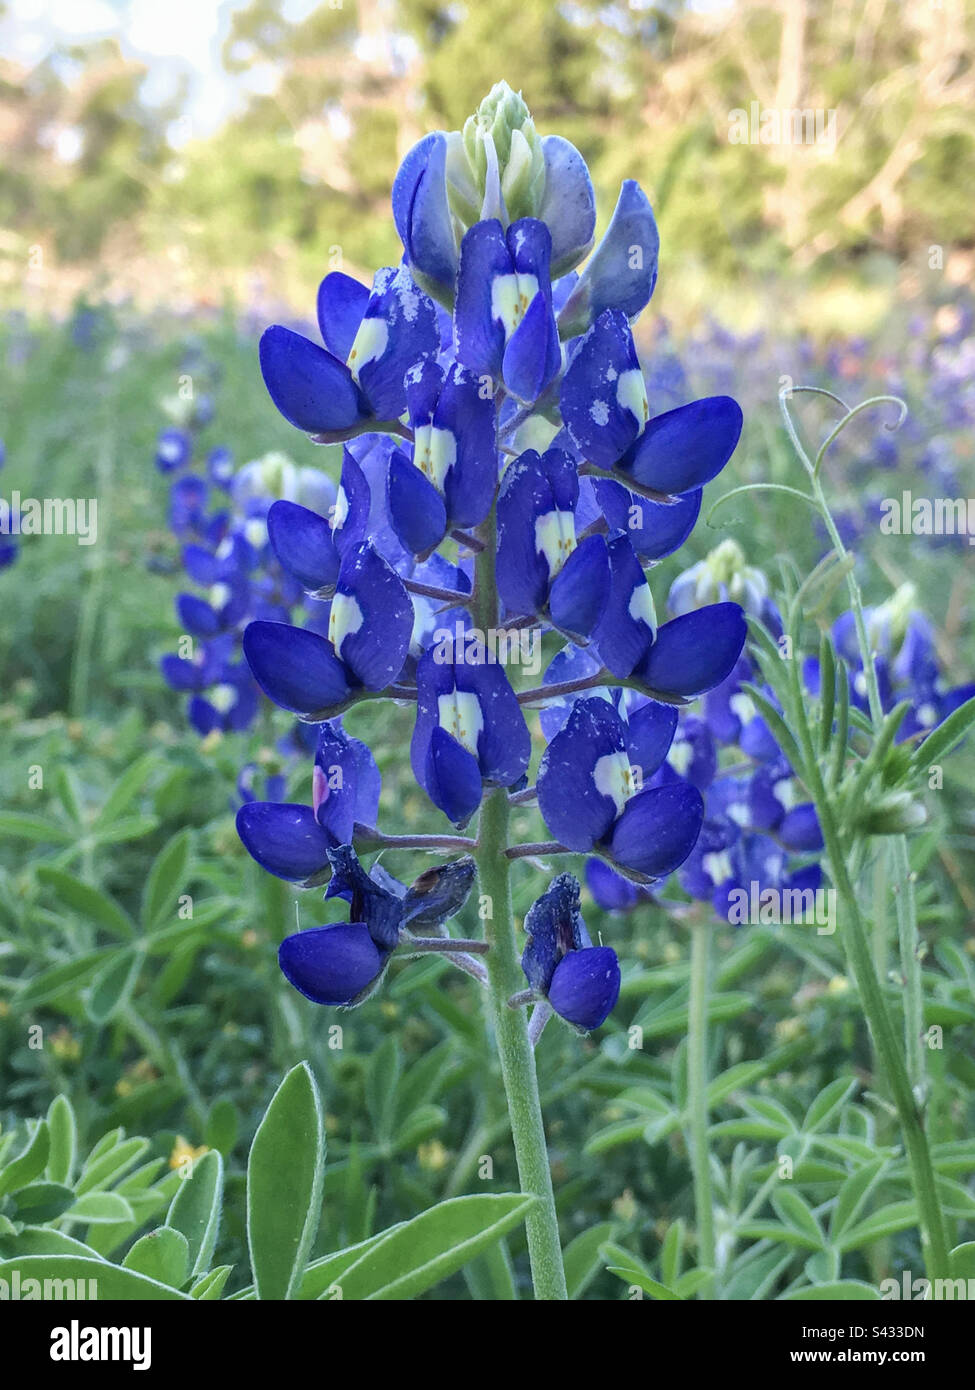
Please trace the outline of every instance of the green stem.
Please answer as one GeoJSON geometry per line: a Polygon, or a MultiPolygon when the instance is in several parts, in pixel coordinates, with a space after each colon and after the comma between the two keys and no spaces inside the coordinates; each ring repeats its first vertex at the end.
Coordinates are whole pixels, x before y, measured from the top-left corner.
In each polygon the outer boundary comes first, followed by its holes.
{"type": "Polygon", "coordinates": [[[923,1104],[926,1087],[923,1035],[923,996],[915,895],[905,836],[895,836],[890,850],[897,891],[896,905],[901,971],[904,982],[904,1031],[908,1076],[919,1104],[923,1104]]]}
{"type": "MultiPolygon", "coordinates": [[[[508,1008],[506,1000],[524,986],[512,909],[510,882],[511,861],[506,857],[510,808],[505,788],[495,788],[485,795],[480,815],[476,855],[481,899],[491,914],[485,918],[485,934],[491,948],[486,959],[491,1012],[522,1192],[537,1198],[525,1218],[534,1293],[537,1300],[567,1300],[567,1292],[552,1181],[536,1076],[534,1052],[529,1039],[526,1010],[508,1008]]],[[[498,603],[495,574],[496,522],[494,511],[479,534],[485,545],[477,557],[474,608],[475,622],[484,633],[498,626],[498,603]]]]}
{"type": "MultiPolygon", "coordinates": [[[[808,786],[817,807],[831,876],[844,910],[843,941],[875,1047],[894,1100],[905,1141],[913,1189],[919,1210],[923,1253],[928,1279],[948,1278],[948,1252],[929,1147],[904,1060],[875,969],[871,949],[849,873],[843,845],[833,813],[833,807],[825,789],[807,721],[802,716],[797,721],[808,786]]],[[[802,710],[802,693],[797,662],[792,662],[789,669],[796,709],[802,710]]]]}
{"type": "MultiPolygon", "coordinates": [[[[708,1076],[708,1020],[711,926],[704,918],[695,918],[691,928],[691,957],[689,1019],[687,1050],[688,1096],[690,1123],[690,1141],[699,1267],[713,1271],[715,1267],[715,1244],[709,1138],[709,1122],[707,1098],[708,1076]]],[[[712,1297],[713,1276],[699,1289],[699,1298],[712,1297]]]]}
{"type": "MultiPolygon", "coordinates": [[[[833,806],[824,785],[805,714],[798,663],[792,662],[790,676],[809,787],[819,814],[831,877],[845,909],[847,928],[842,937],[875,1047],[894,1100],[905,1141],[913,1191],[919,1208],[923,1257],[929,1279],[949,1277],[949,1256],[933,1164],[920,1110],[877,974],[846,860],[844,846],[833,815],[833,806]]],[[[873,654],[869,642],[859,584],[851,566],[846,576],[874,729],[879,729],[884,716],[873,654]]],[[[837,529],[817,471],[799,441],[787,409],[782,410],[791,438],[810,478],[812,490],[838,558],[844,561],[848,553],[837,529]]],[[[916,944],[917,928],[912,893],[902,936],[916,944]]],[[[894,852],[900,863],[907,864],[907,846],[903,836],[898,836],[894,852]]]]}

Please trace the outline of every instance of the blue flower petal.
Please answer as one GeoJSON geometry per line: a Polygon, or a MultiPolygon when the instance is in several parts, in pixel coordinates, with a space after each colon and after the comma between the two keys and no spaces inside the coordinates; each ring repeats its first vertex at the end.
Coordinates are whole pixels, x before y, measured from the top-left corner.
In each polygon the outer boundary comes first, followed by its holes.
{"type": "Polygon", "coordinates": [[[563,421],[577,447],[586,460],[602,468],[613,468],[634,442],[646,421],[648,413],[645,385],[626,316],[620,311],[607,311],[600,316],[581,342],[564,375],[561,390],[561,408],[563,421]]]}
{"type": "Polygon", "coordinates": [[[611,581],[605,609],[594,633],[594,639],[604,666],[620,679],[628,678],[654,638],[655,628],[652,598],[645,574],[626,533],[612,537],[607,547],[611,581]]]}
{"type": "Polygon", "coordinates": [[[537,780],[539,810],[550,832],[571,850],[589,850],[608,833],[616,817],[617,809],[612,797],[598,789],[595,779],[596,769],[601,760],[625,752],[624,723],[612,705],[600,698],[577,700],[565,725],[552,739],[542,757],[537,780]]]}
{"type": "Polygon", "coordinates": [[[614,480],[595,478],[592,482],[596,498],[610,529],[625,531],[634,550],[643,562],[664,558],[680,548],[693,530],[701,508],[702,492],[699,488],[685,494],[672,504],[657,503],[632,493],[614,480]]]}
{"type": "Polygon", "coordinates": [[[619,462],[619,468],[640,484],[665,494],[680,495],[702,487],[723,469],[736,448],[742,430],[742,413],[739,404],[728,396],[715,396],[700,399],[655,417],[648,422],[639,438],[619,462]]]}
{"type": "Polygon", "coordinates": [[[613,948],[596,946],[567,954],[556,967],[548,990],[548,1001],[557,1014],[576,1027],[588,1032],[600,1027],[615,1006],[619,995],[621,979],[618,959],[613,948]]]}
{"type": "Polygon", "coordinates": [[[312,808],[305,805],[263,802],[248,802],[237,811],[236,822],[238,834],[247,852],[267,871],[286,880],[298,882],[310,878],[328,867],[329,836],[319,823],[312,808]]]}
{"type": "Polygon", "coordinates": [[[610,844],[611,856],[622,865],[652,877],[662,877],[679,867],[694,848],[703,823],[704,805],[700,792],[688,783],[676,782],[643,790],[628,801],[613,829],[610,844]]]}
{"type": "Polygon", "coordinates": [[[312,928],[286,937],[279,947],[278,957],[280,968],[290,983],[311,1001],[319,1004],[336,1006],[349,1005],[373,983],[384,967],[387,957],[377,949],[366,926],[361,923],[340,923],[335,925],[312,928]]]}
{"type": "Polygon", "coordinates": [[[480,804],[482,793],[482,780],[477,761],[470,752],[438,724],[432,730],[424,767],[423,784],[433,803],[455,824],[461,824],[470,817],[480,804]]]}
{"type": "Polygon", "coordinates": [[[664,705],[654,701],[647,701],[639,707],[628,714],[625,733],[627,754],[632,766],[640,769],[645,784],[664,763],[673,742],[678,723],[678,712],[674,706],[664,705]]]}
{"type": "Polygon", "coordinates": [[[371,690],[383,689],[401,673],[409,648],[414,620],[413,606],[400,577],[369,542],[353,546],[343,558],[330,613],[329,633],[338,655],[365,687],[371,690]]]}
{"type": "Polygon", "coordinates": [[[549,609],[553,623],[561,630],[573,636],[588,637],[596,628],[606,609],[611,589],[610,563],[605,538],[601,535],[593,535],[582,540],[570,554],[552,584],[549,596],[549,609]]]}
{"type": "Polygon", "coordinates": [[[466,233],[461,243],[454,317],[455,346],[458,360],[478,375],[495,378],[500,375],[505,339],[504,324],[494,315],[493,288],[498,277],[512,275],[511,258],[501,223],[494,219],[477,222],[466,233]]]}
{"type": "Polygon", "coordinates": [[[747,635],[747,625],[743,609],[736,603],[721,603],[704,607],[672,620],[659,629],[655,641],[634,673],[650,690],[668,696],[690,699],[711,690],[729,675],[739,658],[747,635]]]}
{"type": "Polygon", "coordinates": [[[339,361],[345,362],[348,357],[369,301],[369,289],[358,281],[341,272],[334,272],[325,277],[319,287],[317,298],[317,314],[319,327],[326,347],[339,361]]]}
{"type": "Polygon", "coordinates": [[[444,500],[435,487],[400,449],[391,454],[387,479],[387,497],[390,520],[394,530],[405,547],[414,554],[421,554],[431,551],[444,537],[447,517],[444,500]]]}
{"type": "Polygon", "coordinates": [[[276,325],[265,330],[260,341],[259,352],[261,369],[267,389],[276,407],[288,422],[307,433],[341,435],[354,432],[369,415],[368,407],[347,366],[318,345],[282,326],[276,325]]]}
{"type": "Polygon", "coordinates": [[[270,508],[267,519],[269,540],[275,555],[284,570],[298,580],[307,591],[333,591],[338,576],[340,559],[333,540],[331,528],[324,517],[296,503],[278,499],[270,508]]]}
{"type": "Polygon", "coordinates": [[[270,699],[283,708],[302,715],[343,705],[350,693],[347,671],[329,641],[312,631],[277,622],[256,621],[248,624],[243,637],[244,655],[257,682],[270,699]]]}
{"type": "Polygon", "coordinates": [[[349,364],[377,419],[385,421],[397,419],[406,409],[405,374],[418,362],[439,355],[440,333],[434,304],[418,286],[405,268],[385,267],[376,272],[373,287],[357,339],[349,358],[349,364]]]}

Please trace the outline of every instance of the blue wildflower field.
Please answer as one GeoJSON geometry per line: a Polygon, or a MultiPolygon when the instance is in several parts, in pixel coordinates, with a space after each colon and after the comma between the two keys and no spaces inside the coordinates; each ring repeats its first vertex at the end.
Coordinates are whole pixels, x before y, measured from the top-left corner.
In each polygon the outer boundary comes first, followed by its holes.
{"type": "Polygon", "coordinates": [[[2,797],[0,833],[0,1291],[6,1297],[108,1300],[856,1302],[966,1297],[975,1287],[975,964],[972,808],[975,647],[972,636],[975,301],[964,283],[892,308],[874,336],[779,325],[734,329],[707,315],[676,326],[658,308],[662,240],[650,193],[623,171],[616,203],[602,207],[580,149],[500,80],[460,128],[418,134],[385,194],[398,253],[370,277],[329,269],[313,301],[270,317],[232,301],[186,313],[88,293],[57,314],[12,307],[0,322],[2,797]]]}

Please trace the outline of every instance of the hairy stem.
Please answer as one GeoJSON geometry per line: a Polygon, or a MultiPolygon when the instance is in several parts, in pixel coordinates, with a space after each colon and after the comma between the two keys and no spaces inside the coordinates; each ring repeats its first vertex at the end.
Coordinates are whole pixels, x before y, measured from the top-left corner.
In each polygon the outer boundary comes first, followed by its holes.
{"type": "MultiPolygon", "coordinates": [[[[510,807],[505,789],[497,788],[486,792],[481,809],[476,857],[482,903],[490,915],[485,917],[485,933],[491,949],[487,957],[490,1009],[506,1096],[521,1189],[537,1198],[526,1217],[527,1238],[535,1298],[541,1300],[566,1300],[567,1293],[553,1189],[536,1076],[535,1061],[525,1011],[509,1009],[507,1000],[523,986],[510,892],[510,862],[506,856],[510,807]]],[[[486,544],[476,560],[475,620],[483,632],[497,626],[498,604],[495,573],[496,523],[494,511],[480,533],[486,544]]]]}
{"type": "MultiPolygon", "coordinates": [[[[708,1006],[711,926],[705,919],[695,917],[691,930],[691,958],[689,1020],[687,1048],[689,1123],[699,1267],[713,1271],[715,1266],[715,1242],[708,1128],[709,1124],[707,1100],[708,1074],[708,1006]]],[[[704,1299],[712,1297],[713,1276],[700,1288],[699,1297],[704,1299]]]]}

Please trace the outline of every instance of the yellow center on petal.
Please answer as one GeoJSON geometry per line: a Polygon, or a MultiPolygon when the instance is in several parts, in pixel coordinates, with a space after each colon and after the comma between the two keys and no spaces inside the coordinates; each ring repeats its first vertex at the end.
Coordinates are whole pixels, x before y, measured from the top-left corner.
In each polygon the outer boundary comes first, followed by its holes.
{"type": "Polygon", "coordinates": [[[358,382],[360,372],[363,366],[382,357],[386,349],[388,341],[388,326],[384,319],[377,317],[367,317],[362,320],[348,357],[347,364],[351,371],[354,379],[358,382]]]}
{"type": "Polygon", "coordinates": [[[549,576],[552,581],[559,574],[569,556],[576,547],[574,516],[571,511],[554,510],[537,518],[535,524],[535,549],[543,555],[548,566],[549,576]]]}
{"type": "Polygon", "coordinates": [[[628,756],[623,750],[615,753],[605,755],[597,760],[593,774],[593,779],[598,792],[613,799],[617,815],[621,814],[628,800],[640,789],[642,782],[638,771],[631,766],[628,756]]]}
{"type": "Polygon", "coordinates": [[[456,461],[456,439],[451,432],[428,424],[416,428],[414,443],[414,463],[434,486],[443,494],[446,474],[456,461]]]}
{"type": "Polygon", "coordinates": [[[475,694],[455,689],[438,697],[438,724],[452,736],[469,752],[476,757],[478,737],[484,725],[483,715],[480,704],[475,694]]]}
{"type": "Polygon", "coordinates": [[[338,592],[332,600],[329,619],[328,638],[337,653],[341,655],[341,647],[346,637],[355,633],[361,628],[364,620],[362,611],[354,596],[338,592]]]}
{"type": "Polygon", "coordinates": [[[495,277],[492,282],[491,301],[492,318],[501,321],[504,327],[506,340],[511,337],[521,322],[530,304],[539,290],[537,278],[530,274],[509,274],[495,277]]]}

